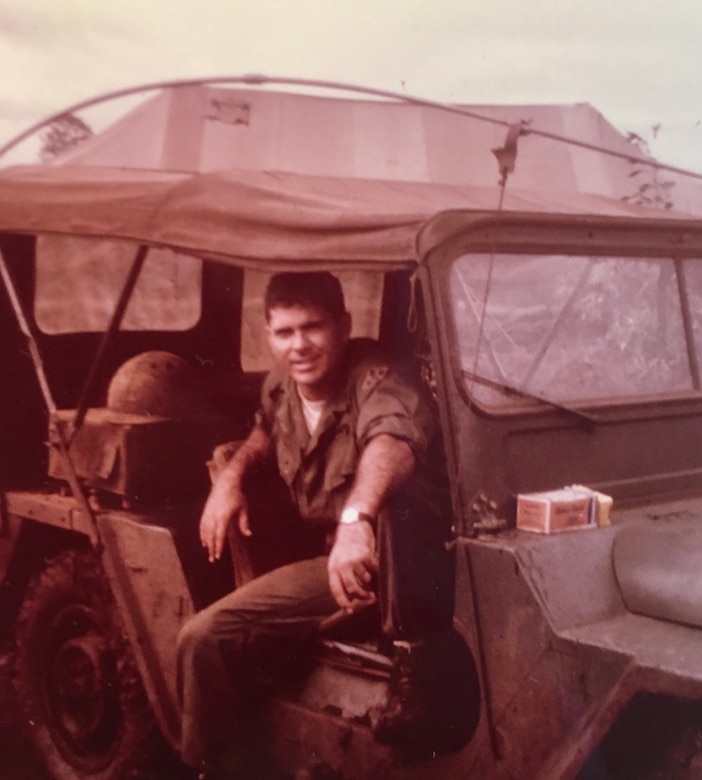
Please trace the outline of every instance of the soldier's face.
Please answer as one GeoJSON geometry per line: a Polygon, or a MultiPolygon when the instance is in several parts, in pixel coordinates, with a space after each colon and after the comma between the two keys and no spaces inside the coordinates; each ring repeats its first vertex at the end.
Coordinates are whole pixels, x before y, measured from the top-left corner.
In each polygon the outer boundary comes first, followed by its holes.
{"type": "Polygon", "coordinates": [[[287,375],[291,377],[305,397],[311,400],[320,400],[328,398],[334,387],[334,380],[350,334],[351,323],[348,313],[337,321],[321,306],[295,305],[288,307],[275,307],[270,310],[266,332],[269,346],[276,361],[287,375]]]}

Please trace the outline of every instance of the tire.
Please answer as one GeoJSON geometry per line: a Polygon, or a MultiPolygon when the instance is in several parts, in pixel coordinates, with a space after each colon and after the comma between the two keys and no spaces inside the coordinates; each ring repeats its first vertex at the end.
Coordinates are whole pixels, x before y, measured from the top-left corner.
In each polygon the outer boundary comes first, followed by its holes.
{"type": "Polygon", "coordinates": [[[123,780],[137,775],[147,756],[147,748],[156,733],[155,722],[149,706],[104,573],[97,555],[89,550],[68,550],[51,559],[27,587],[17,622],[14,682],[21,714],[29,728],[32,741],[51,776],[59,780],[123,780]]]}

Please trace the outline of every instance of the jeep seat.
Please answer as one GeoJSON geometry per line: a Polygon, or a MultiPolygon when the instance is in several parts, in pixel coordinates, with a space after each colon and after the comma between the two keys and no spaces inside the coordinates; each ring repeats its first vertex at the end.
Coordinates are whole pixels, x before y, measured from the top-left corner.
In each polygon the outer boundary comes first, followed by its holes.
{"type": "Polygon", "coordinates": [[[691,514],[633,523],[623,526],[615,537],[613,551],[613,565],[622,596],[629,611],[651,617],[702,628],[702,520],[691,514]]]}

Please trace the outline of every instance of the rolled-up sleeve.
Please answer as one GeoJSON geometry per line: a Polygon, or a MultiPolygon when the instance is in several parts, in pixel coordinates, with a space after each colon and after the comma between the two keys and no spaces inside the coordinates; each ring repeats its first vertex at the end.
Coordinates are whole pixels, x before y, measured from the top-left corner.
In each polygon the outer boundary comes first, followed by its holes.
{"type": "Polygon", "coordinates": [[[280,377],[274,370],[266,376],[262,386],[260,404],[259,408],[255,414],[254,421],[254,426],[260,428],[269,435],[272,431],[275,412],[275,406],[273,396],[280,384],[280,377]]]}
{"type": "Polygon", "coordinates": [[[386,434],[408,443],[418,461],[425,462],[429,445],[433,435],[435,423],[434,416],[427,400],[420,388],[415,386],[397,372],[385,366],[375,366],[367,369],[363,374],[357,386],[357,400],[359,408],[356,429],[356,439],[361,450],[375,436],[386,434]]]}
{"type": "Polygon", "coordinates": [[[259,408],[256,412],[254,416],[254,421],[253,428],[259,428],[265,433],[270,436],[272,431],[272,427],[270,424],[263,408],[259,408]]]}

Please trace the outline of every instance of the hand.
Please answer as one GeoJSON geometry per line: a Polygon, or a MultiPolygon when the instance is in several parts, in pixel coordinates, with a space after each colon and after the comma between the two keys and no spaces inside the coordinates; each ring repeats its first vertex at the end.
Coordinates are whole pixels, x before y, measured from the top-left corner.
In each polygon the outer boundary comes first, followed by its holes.
{"type": "Polygon", "coordinates": [[[349,525],[338,525],[335,542],[329,557],[328,568],[330,588],[338,606],[350,613],[376,601],[376,596],[372,589],[374,579],[378,569],[378,561],[375,551],[375,538],[371,525],[363,520],[349,525]]]}
{"type": "Polygon", "coordinates": [[[229,523],[233,520],[238,520],[239,531],[245,536],[253,535],[249,526],[248,509],[246,498],[241,488],[240,479],[236,478],[232,479],[225,471],[214,484],[206,503],[200,521],[200,539],[203,547],[207,549],[210,563],[218,560],[221,556],[229,523]]]}

